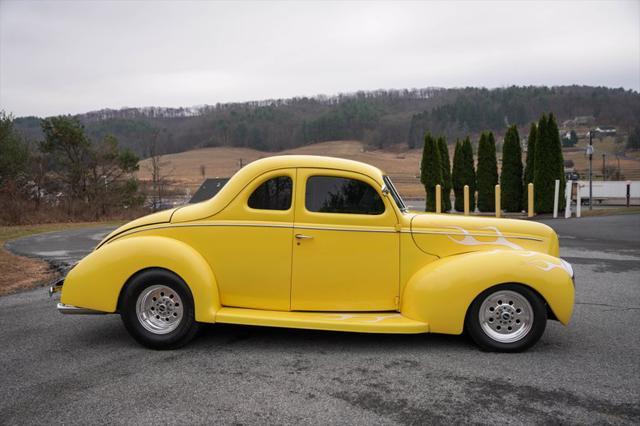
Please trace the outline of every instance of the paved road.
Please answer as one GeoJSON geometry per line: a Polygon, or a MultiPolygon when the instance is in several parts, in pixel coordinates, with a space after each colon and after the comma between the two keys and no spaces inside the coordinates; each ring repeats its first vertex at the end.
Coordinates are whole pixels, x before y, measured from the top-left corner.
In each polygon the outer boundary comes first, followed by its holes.
{"type": "Polygon", "coordinates": [[[572,324],[567,328],[551,321],[540,343],[526,353],[509,355],[480,352],[463,337],[430,335],[371,335],[219,325],[208,326],[197,340],[181,351],[159,352],[143,349],[128,337],[117,316],[65,317],[55,312],[53,302],[40,290],[0,298],[0,365],[0,424],[189,423],[257,424],[284,423],[337,424],[405,424],[459,422],[482,423],[535,423],[638,424],[640,420],[640,245],[640,215],[549,221],[561,235],[562,255],[575,264],[577,278],[577,304],[572,324]]]}
{"type": "Polygon", "coordinates": [[[104,226],[100,227],[93,227],[43,233],[29,236],[6,242],[5,247],[12,252],[23,256],[43,258],[57,265],[62,265],[74,263],[79,260],[92,250],[103,238],[115,228],[114,226],[104,226]]]}

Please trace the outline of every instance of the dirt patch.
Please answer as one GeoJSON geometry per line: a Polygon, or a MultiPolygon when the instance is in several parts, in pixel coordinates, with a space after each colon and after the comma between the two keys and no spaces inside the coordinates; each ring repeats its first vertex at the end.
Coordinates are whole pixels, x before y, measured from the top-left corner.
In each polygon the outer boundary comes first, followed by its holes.
{"type": "Polygon", "coordinates": [[[29,235],[47,232],[104,225],[118,225],[123,222],[84,222],[80,223],[65,223],[15,226],[0,226],[0,296],[43,285],[59,276],[59,272],[54,267],[44,260],[29,258],[15,255],[7,251],[4,247],[6,241],[29,235]]]}
{"type": "Polygon", "coordinates": [[[58,272],[56,271],[45,261],[13,255],[2,248],[0,251],[0,270],[2,273],[0,276],[0,296],[39,286],[52,280],[58,276],[58,272]]]}

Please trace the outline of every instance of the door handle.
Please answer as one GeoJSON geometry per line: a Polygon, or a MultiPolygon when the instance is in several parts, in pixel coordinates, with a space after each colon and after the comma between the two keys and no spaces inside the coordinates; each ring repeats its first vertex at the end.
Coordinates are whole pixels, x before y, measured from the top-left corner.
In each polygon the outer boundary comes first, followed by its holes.
{"type": "Polygon", "coordinates": [[[312,236],[301,234],[295,234],[295,238],[299,240],[306,239],[311,239],[314,237],[312,236]]]}

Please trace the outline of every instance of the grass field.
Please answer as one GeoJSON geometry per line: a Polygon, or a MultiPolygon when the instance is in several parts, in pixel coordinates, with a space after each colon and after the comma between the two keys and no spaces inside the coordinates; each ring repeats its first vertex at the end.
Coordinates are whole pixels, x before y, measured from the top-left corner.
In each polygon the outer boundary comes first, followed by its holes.
{"type": "MultiPolygon", "coordinates": [[[[603,160],[602,155],[605,154],[605,167],[613,166],[619,167],[624,179],[636,180],[640,180],[640,160],[638,152],[624,152],[624,144],[616,142],[615,138],[611,137],[606,137],[601,139],[597,138],[593,139],[594,152],[593,159],[593,170],[594,178],[598,179],[602,177],[602,168],[603,160]]],[[[586,148],[588,144],[588,138],[582,138],[578,143],[574,149],[565,149],[564,154],[565,161],[569,159],[574,160],[574,167],[584,180],[588,172],[588,157],[586,154],[586,148]]]]}
{"type": "MultiPolygon", "coordinates": [[[[318,155],[346,158],[371,164],[380,168],[392,177],[402,196],[409,198],[424,198],[424,190],[418,179],[421,149],[407,150],[366,150],[364,144],[358,141],[330,141],[279,152],[265,152],[243,148],[220,147],[200,149],[163,156],[161,160],[167,163],[163,170],[170,171],[174,188],[182,188],[190,195],[199,187],[205,177],[230,177],[239,169],[240,159],[245,164],[260,158],[276,155],[295,154],[318,155]],[[205,176],[200,171],[204,165],[205,176]]],[[[619,165],[625,179],[640,179],[640,158],[630,153],[628,157],[621,153],[622,146],[612,138],[594,139],[595,154],[594,159],[594,179],[602,175],[602,153],[606,154],[606,165],[619,165]]],[[[582,138],[576,148],[564,150],[564,158],[573,160],[577,171],[585,178],[588,165],[588,158],[585,154],[586,140],[582,138]]],[[[150,180],[149,159],[141,161],[139,179],[150,180]]],[[[449,145],[450,159],[453,159],[453,145],[449,145]]],[[[501,156],[498,152],[499,161],[501,156]]]]}
{"type": "MultiPolygon", "coordinates": [[[[198,188],[204,178],[201,173],[201,166],[205,167],[205,177],[228,177],[234,174],[239,168],[240,159],[246,164],[257,159],[275,155],[290,155],[294,154],[309,155],[320,155],[350,159],[371,164],[380,168],[393,177],[395,184],[404,197],[424,197],[424,190],[418,179],[421,150],[417,149],[402,152],[384,151],[379,150],[367,151],[362,143],[358,141],[330,141],[279,152],[264,152],[243,148],[218,147],[201,149],[163,156],[162,160],[167,162],[165,170],[172,170],[171,177],[175,185],[183,187],[192,193],[198,188]]],[[[140,167],[139,178],[146,180],[150,179],[149,159],[141,161],[140,167]]]]}

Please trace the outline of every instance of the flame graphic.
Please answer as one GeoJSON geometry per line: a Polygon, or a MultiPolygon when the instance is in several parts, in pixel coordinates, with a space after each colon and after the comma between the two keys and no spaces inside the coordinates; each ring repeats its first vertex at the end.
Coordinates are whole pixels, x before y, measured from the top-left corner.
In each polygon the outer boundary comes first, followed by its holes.
{"type": "MultiPolygon", "coordinates": [[[[493,230],[495,233],[496,240],[491,242],[483,242],[478,240],[473,236],[471,235],[469,231],[461,227],[457,226],[451,226],[448,228],[453,228],[459,230],[464,236],[463,240],[454,239],[451,235],[447,235],[450,240],[458,244],[469,246],[473,246],[496,245],[505,246],[511,248],[515,250],[522,250],[524,249],[520,246],[507,240],[501,232],[495,227],[486,227],[481,229],[493,230]]],[[[492,237],[492,234],[487,236],[492,237]]]]}

